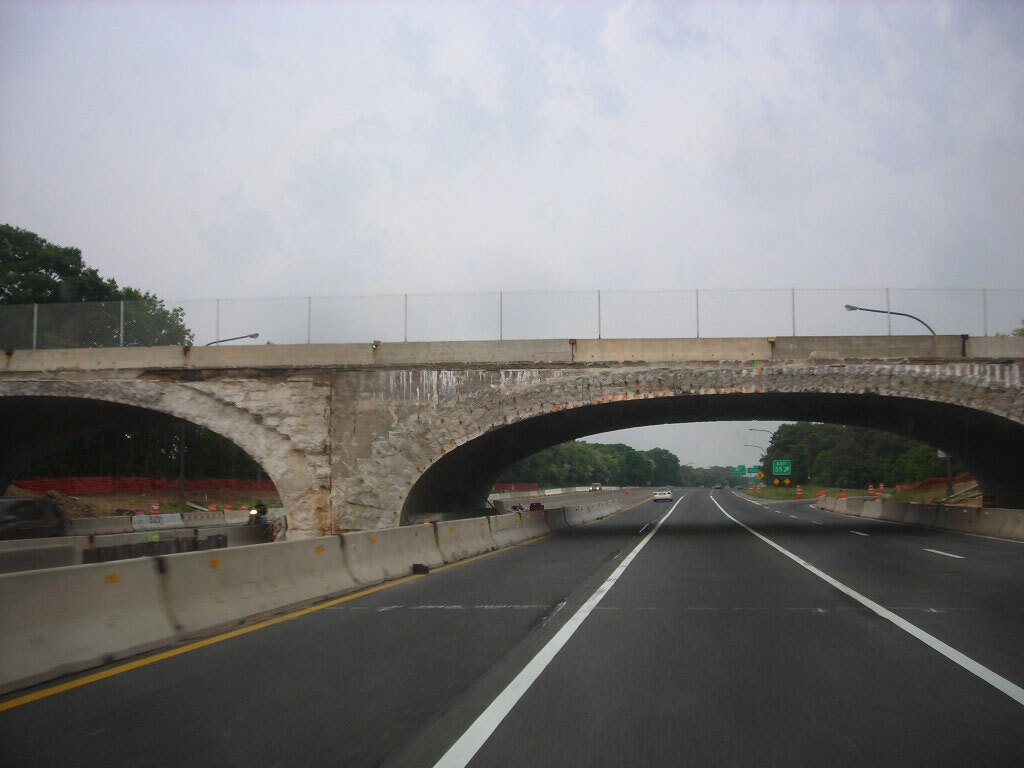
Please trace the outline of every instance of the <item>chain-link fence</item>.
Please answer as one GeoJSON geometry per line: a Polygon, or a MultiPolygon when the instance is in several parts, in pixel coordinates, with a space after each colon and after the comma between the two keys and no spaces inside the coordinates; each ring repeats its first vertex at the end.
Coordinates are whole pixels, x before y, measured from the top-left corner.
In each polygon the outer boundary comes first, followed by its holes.
{"type": "Polygon", "coordinates": [[[0,306],[0,349],[131,346],[198,345],[215,343],[284,344],[571,338],[687,338],[788,336],[907,335],[926,333],[983,336],[1010,333],[1024,325],[1024,289],[781,289],[505,292],[355,296],[82,303],[0,306]]]}

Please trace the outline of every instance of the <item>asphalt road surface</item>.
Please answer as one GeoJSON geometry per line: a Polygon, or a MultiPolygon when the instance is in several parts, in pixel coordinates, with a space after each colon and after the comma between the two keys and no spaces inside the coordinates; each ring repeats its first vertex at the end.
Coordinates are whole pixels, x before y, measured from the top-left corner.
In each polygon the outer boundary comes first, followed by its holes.
{"type": "Polygon", "coordinates": [[[335,601],[275,623],[104,669],[110,676],[84,675],[0,700],[0,765],[6,766],[464,766],[1024,766],[1024,544],[924,531],[814,510],[807,501],[757,504],[728,490],[677,491],[673,504],[641,502],[610,519],[335,601]]]}

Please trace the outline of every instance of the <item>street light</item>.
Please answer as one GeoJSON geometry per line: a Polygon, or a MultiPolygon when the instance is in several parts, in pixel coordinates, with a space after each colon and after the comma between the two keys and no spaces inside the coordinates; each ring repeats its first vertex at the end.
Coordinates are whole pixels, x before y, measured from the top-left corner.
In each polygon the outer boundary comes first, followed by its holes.
{"type": "Polygon", "coordinates": [[[745,447],[751,447],[759,449],[762,453],[762,458],[766,455],[767,449],[759,445],[745,444],[745,447]]]}
{"type": "Polygon", "coordinates": [[[906,313],[888,310],[866,308],[848,304],[844,306],[847,311],[863,311],[872,312],[890,315],[897,315],[907,317],[915,320],[925,326],[932,335],[936,335],[935,331],[922,319],[913,315],[906,313]]]}
{"type": "Polygon", "coordinates": [[[762,429],[758,428],[748,428],[748,431],[758,431],[763,432],[774,435],[774,432],[771,430],[762,429]]]}
{"type": "Polygon", "coordinates": [[[259,333],[257,332],[245,335],[212,341],[206,344],[205,346],[209,346],[231,341],[249,338],[255,339],[259,337],[259,333]]]}

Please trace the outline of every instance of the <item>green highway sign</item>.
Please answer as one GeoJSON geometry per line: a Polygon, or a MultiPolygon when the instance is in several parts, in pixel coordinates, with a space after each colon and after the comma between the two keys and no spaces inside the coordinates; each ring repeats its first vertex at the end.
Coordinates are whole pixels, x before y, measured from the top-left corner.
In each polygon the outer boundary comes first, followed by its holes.
{"type": "Polygon", "coordinates": [[[738,476],[742,476],[747,474],[747,469],[745,465],[738,465],[733,468],[733,474],[738,476]]]}
{"type": "Polygon", "coordinates": [[[792,467],[791,460],[787,459],[778,459],[772,461],[773,474],[777,476],[787,476],[792,474],[792,467]]]}

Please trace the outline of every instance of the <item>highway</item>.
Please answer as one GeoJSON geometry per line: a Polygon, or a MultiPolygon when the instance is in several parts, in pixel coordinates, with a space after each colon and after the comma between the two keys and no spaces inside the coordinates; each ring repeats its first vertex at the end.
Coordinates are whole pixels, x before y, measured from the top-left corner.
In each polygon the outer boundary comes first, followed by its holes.
{"type": "Polygon", "coordinates": [[[629,497],[631,506],[607,520],[321,604],[296,615],[88,674],[0,699],[0,766],[553,766],[1012,766],[1024,764],[1024,544],[914,529],[815,510],[808,501],[756,503],[729,490],[677,490],[672,505],[629,497]]]}

